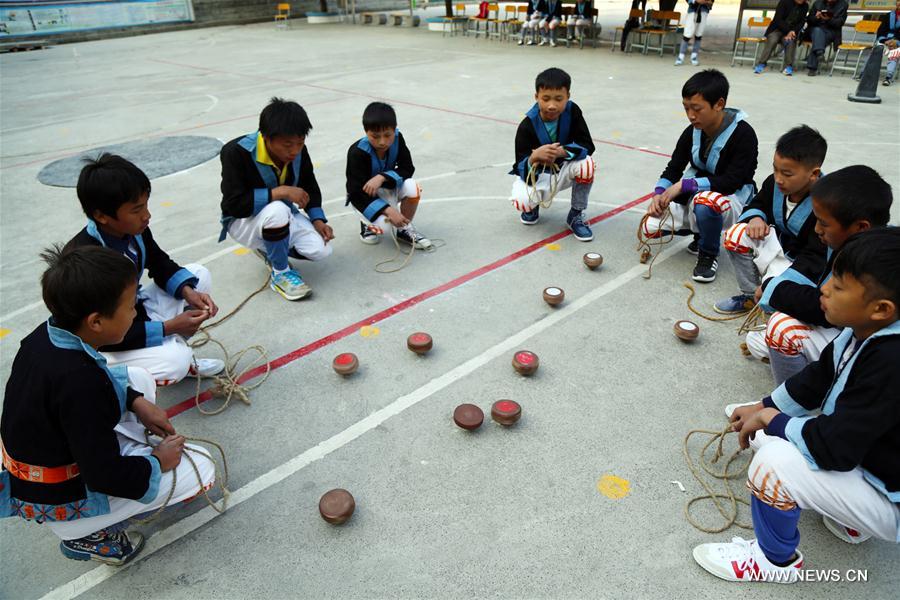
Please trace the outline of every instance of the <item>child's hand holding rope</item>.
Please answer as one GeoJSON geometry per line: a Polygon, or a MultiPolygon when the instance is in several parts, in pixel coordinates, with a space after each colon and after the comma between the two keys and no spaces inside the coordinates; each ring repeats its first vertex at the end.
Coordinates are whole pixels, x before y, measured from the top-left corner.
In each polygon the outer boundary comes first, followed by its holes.
{"type": "Polygon", "coordinates": [[[175,429],[168,418],[165,411],[155,404],[147,400],[143,396],[139,396],[133,401],[131,410],[137,417],[141,424],[153,434],[162,437],[176,434],[175,429]]]}
{"type": "Polygon", "coordinates": [[[159,461],[161,472],[167,472],[173,470],[179,465],[185,448],[186,438],[180,435],[169,435],[164,437],[160,443],[156,445],[151,453],[159,461]]]}

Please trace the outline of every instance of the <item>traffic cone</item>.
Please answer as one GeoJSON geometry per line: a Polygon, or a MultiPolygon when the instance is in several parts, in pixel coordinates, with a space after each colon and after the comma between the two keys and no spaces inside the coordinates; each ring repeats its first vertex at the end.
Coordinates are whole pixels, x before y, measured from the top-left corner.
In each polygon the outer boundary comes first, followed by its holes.
{"type": "Polygon", "coordinates": [[[876,95],[880,74],[884,45],[876,43],[873,48],[863,70],[858,87],[854,94],[848,94],[848,100],[854,102],[872,103],[876,104],[881,102],[881,98],[876,95]]]}

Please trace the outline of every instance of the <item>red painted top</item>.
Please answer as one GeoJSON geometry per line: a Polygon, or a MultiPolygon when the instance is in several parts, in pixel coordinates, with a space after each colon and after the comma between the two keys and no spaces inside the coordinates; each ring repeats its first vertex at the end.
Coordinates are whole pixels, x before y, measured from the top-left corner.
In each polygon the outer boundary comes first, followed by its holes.
{"type": "Polygon", "coordinates": [[[427,343],[430,339],[430,335],[423,333],[414,333],[411,337],[412,342],[417,343],[427,343]]]}
{"type": "Polygon", "coordinates": [[[354,359],[354,355],[350,353],[342,353],[337,356],[334,361],[336,364],[343,365],[351,364],[354,359]]]}
{"type": "Polygon", "coordinates": [[[536,357],[532,353],[527,351],[523,351],[516,354],[515,356],[517,361],[522,364],[527,365],[534,363],[536,357]]]}
{"type": "Polygon", "coordinates": [[[519,408],[519,406],[516,402],[508,400],[504,400],[502,401],[498,401],[495,405],[497,410],[508,413],[512,413],[516,412],[519,408]]]}

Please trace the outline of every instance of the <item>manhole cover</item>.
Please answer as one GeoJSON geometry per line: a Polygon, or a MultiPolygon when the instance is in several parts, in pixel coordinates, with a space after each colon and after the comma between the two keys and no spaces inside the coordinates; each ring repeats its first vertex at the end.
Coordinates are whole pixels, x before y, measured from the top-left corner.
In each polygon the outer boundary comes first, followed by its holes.
{"type": "Polygon", "coordinates": [[[202,136],[171,136],[130,142],[91,149],[74,156],[55,161],[45,166],[38,174],[37,180],[45,185],[61,187],[76,187],[79,175],[84,165],[84,158],[94,158],[105,152],[120,155],[134,163],[145,172],[149,179],[153,179],[188,169],[218,156],[222,143],[214,138],[202,136]]]}

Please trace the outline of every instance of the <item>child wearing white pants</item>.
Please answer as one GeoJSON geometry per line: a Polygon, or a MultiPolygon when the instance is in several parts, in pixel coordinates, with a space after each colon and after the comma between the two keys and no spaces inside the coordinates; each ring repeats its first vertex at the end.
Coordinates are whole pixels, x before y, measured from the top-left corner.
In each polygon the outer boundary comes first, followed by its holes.
{"type": "Polygon", "coordinates": [[[529,0],[526,15],[521,27],[519,45],[527,44],[532,46],[539,30],[542,19],[546,10],[546,0],[529,0]]]}
{"type": "MultiPolygon", "coordinates": [[[[382,187],[377,190],[376,196],[396,210],[400,210],[401,203],[407,202],[418,203],[421,196],[421,189],[414,179],[405,179],[399,188],[386,188],[382,187]]],[[[388,230],[391,225],[384,213],[380,213],[374,220],[370,221],[364,216],[361,219],[361,223],[368,227],[371,232],[377,235],[381,235],[388,230]]]]}
{"type": "Polygon", "coordinates": [[[712,4],[714,0],[688,0],[688,11],[683,33],[683,39],[681,43],[679,53],[674,64],[677,66],[683,64],[688,45],[692,38],[694,41],[690,59],[693,66],[699,65],[699,53],[701,49],[702,37],[712,4]]]}
{"type": "MultiPolygon", "coordinates": [[[[189,460],[183,457],[176,469],[162,473],[155,497],[147,503],[119,497],[109,497],[109,513],[97,516],[66,521],[47,521],[46,525],[62,540],[73,540],[86,537],[95,532],[112,528],[118,525],[124,528],[124,522],[133,517],[158,510],[165,504],[171,490],[173,477],[176,481],[175,489],[166,506],[173,507],[179,503],[193,498],[212,486],[215,480],[215,467],[206,449],[186,443],[185,451],[195,463],[200,474],[201,484],[189,460]]],[[[119,425],[115,428],[122,456],[149,456],[154,449],[146,443],[144,433],[145,427],[140,423],[132,412],[124,411],[119,425]]],[[[129,384],[133,389],[142,391],[144,399],[156,404],[156,386],[150,373],[142,368],[128,367],[129,384]]]]}
{"type": "Polygon", "coordinates": [[[306,215],[298,212],[294,213],[288,203],[282,200],[268,203],[256,216],[233,220],[228,229],[229,236],[241,245],[254,250],[266,251],[265,230],[279,230],[287,228],[288,252],[290,257],[315,261],[323,260],[331,256],[333,251],[332,246],[327,244],[306,215]]]}
{"type": "MultiPolygon", "coordinates": [[[[594,177],[595,164],[591,156],[579,161],[572,161],[563,163],[556,176],[556,192],[572,188],[571,201],[571,210],[580,212],[586,210],[588,202],[588,198],[594,177]]],[[[515,209],[521,212],[531,211],[540,204],[547,202],[550,197],[553,177],[550,173],[543,172],[538,175],[536,183],[533,187],[518,177],[514,179],[511,192],[511,201],[515,209]]]]}

